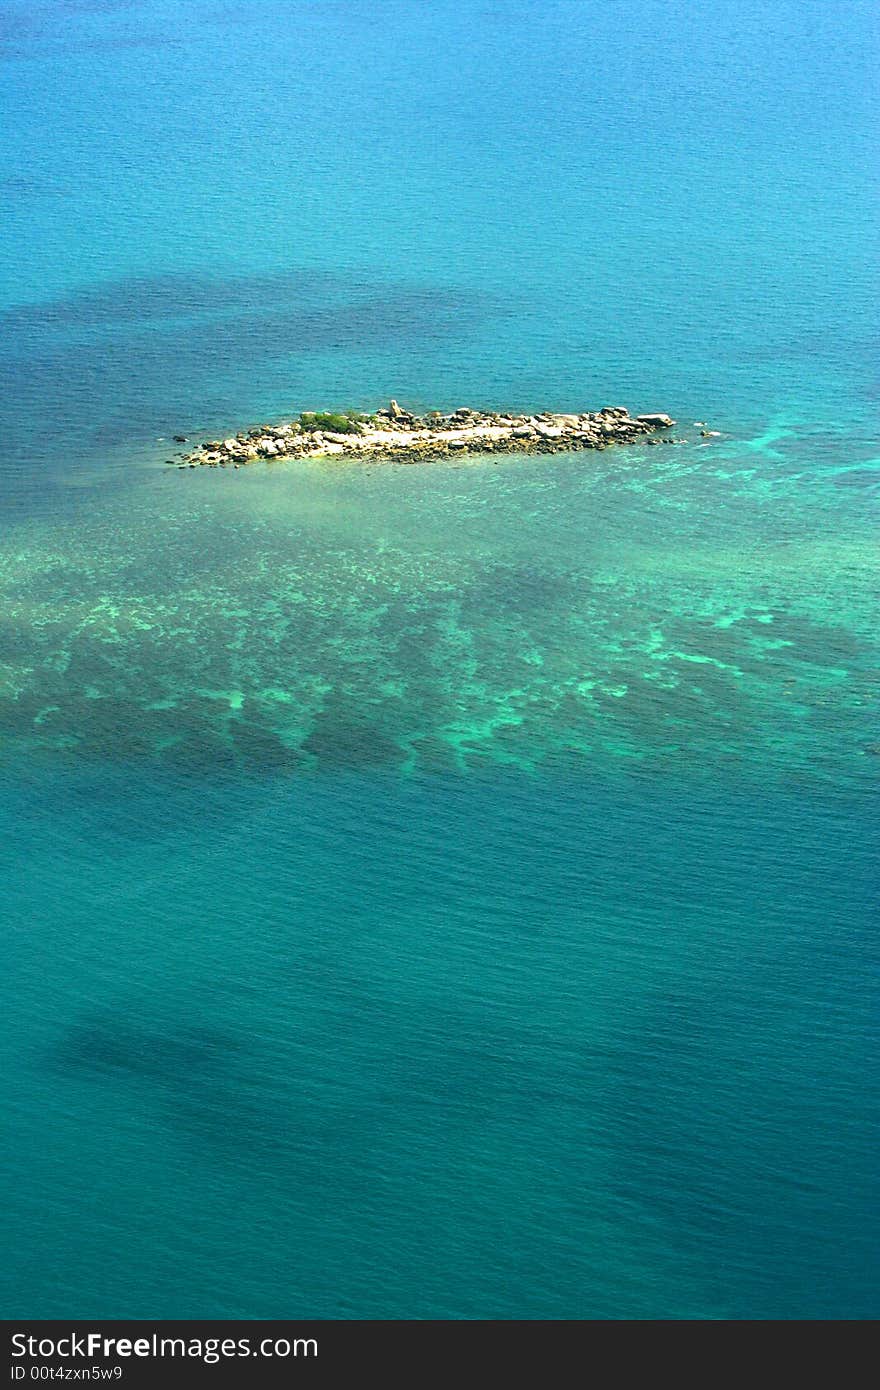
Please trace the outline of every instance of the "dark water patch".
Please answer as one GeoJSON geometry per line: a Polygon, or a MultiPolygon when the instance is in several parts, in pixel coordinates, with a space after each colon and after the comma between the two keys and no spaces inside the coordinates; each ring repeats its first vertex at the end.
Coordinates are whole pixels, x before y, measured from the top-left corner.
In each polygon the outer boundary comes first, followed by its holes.
{"type": "Polygon", "coordinates": [[[415,758],[422,775],[433,777],[443,777],[460,774],[460,764],[455,750],[448,741],[437,734],[419,734],[406,740],[407,751],[415,758]]]}
{"type": "Polygon", "coordinates": [[[75,1022],[45,1054],[45,1063],[62,1082],[83,1079],[101,1088],[128,1091],[132,1109],[150,1109],[175,1138],[222,1166],[259,1162],[269,1174],[274,1170],[288,1183],[309,1173],[317,1179],[326,1156],[358,1134],[360,1143],[380,1144],[384,1127],[379,1062],[385,1054],[357,1059],[358,1085],[352,1085],[344,1075],[354,1062],[348,1051],[345,1022],[355,1001],[364,1019],[379,1024],[379,1005],[366,1000],[355,984],[341,1004],[331,993],[315,1015],[307,978],[278,969],[279,999],[287,997],[292,1011],[289,1022],[275,1025],[272,1050],[261,1047],[252,1036],[218,1027],[177,1022],[172,1019],[137,1024],[108,1010],[75,1022]],[[337,1041],[316,1050],[317,1037],[329,1014],[339,1016],[337,1041]],[[339,1066],[337,1085],[333,1086],[330,1073],[339,1066]],[[308,1008],[304,1017],[296,1017],[297,1006],[308,1008]]]}
{"type": "Polygon", "coordinates": [[[232,779],[239,773],[240,765],[229,739],[206,727],[196,733],[191,732],[164,742],[158,750],[158,758],[165,768],[174,770],[184,777],[232,779]]]}
{"type": "Polygon", "coordinates": [[[56,299],[29,305],[15,306],[0,312],[0,326],[12,341],[31,342],[51,333],[112,336],[114,329],[135,334],[151,324],[150,343],[161,325],[183,347],[193,348],[193,333],[204,352],[243,343],[256,353],[314,349],[330,345],[361,344],[368,329],[381,330],[386,338],[431,336],[431,315],[439,314],[438,330],[453,326],[484,321],[490,311],[500,312],[501,305],[487,292],[378,280],[367,275],[292,268],[284,272],[226,279],[175,275],[135,276],[82,289],[56,299]]]}
{"type": "Polygon", "coordinates": [[[462,608],[466,624],[481,613],[489,617],[494,612],[513,611],[517,616],[557,608],[564,604],[583,603],[584,590],[589,588],[589,580],[561,569],[554,560],[554,564],[504,562],[483,564],[471,583],[465,585],[462,596],[462,608]]]}
{"type": "Polygon", "coordinates": [[[327,703],[317,716],[310,732],[301,743],[302,750],[328,767],[343,767],[355,770],[366,768],[377,768],[401,765],[404,759],[404,753],[399,743],[366,711],[359,707],[357,703],[344,697],[335,697],[327,703]]]}
{"type": "Polygon", "coordinates": [[[73,740],[86,758],[99,758],[102,748],[112,756],[123,760],[149,758],[155,751],[157,738],[167,731],[167,722],[129,699],[108,695],[96,700],[87,698],[69,699],[37,714],[34,721],[40,736],[48,740],[73,740]]]}
{"type": "Polygon", "coordinates": [[[194,318],[268,311],[288,303],[298,304],[318,293],[338,299],[347,292],[368,290],[363,280],[330,271],[292,269],[284,272],[231,278],[188,276],[173,273],[133,276],[97,284],[87,284],[61,297],[35,303],[13,306],[0,312],[0,327],[9,333],[19,332],[24,336],[47,329],[66,330],[99,330],[166,320],[172,322],[194,318]]]}
{"type": "Polygon", "coordinates": [[[872,644],[853,630],[841,614],[840,622],[835,622],[833,612],[826,622],[818,621],[808,616],[783,609],[774,611],[772,624],[764,624],[755,619],[753,631],[756,635],[788,644],[779,653],[773,652],[771,656],[798,663],[802,662],[825,667],[858,668],[875,656],[872,644]]]}
{"type": "Polygon", "coordinates": [[[124,1014],[108,1012],[85,1017],[70,1027],[49,1053],[50,1062],[61,1071],[83,1071],[105,1076],[115,1075],[177,1088],[201,1084],[205,1081],[226,1075],[239,1064],[247,1049],[240,1038],[224,1030],[199,1024],[181,1023],[158,1029],[132,1023],[124,1014]]]}
{"type": "Polygon", "coordinates": [[[74,190],[47,178],[21,175],[9,175],[0,177],[0,195],[17,197],[40,196],[47,194],[72,194],[74,190]]]}
{"type": "Polygon", "coordinates": [[[0,17],[0,59],[34,59],[39,61],[71,55],[110,52],[129,49],[182,46],[182,36],[170,26],[155,28],[155,19],[141,0],[57,0],[53,3],[24,3],[20,0],[11,0],[0,17]]]}
{"type": "MultiPolygon", "coordinates": [[[[132,1108],[141,1109],[149,1104],[176,1137],[191,1145],[208,1146],[215,1158],[240,1160],[243,1154],[259,1153],[262,1158],[289,1150],[291,1131],[286,1112],[291,1106],[284,1093],[291,1089],[291,1081],[266,1079],[277,1075],[275,1069],[252,1038],[218,1026],[167,1020],[137,1023],[126,1014],[108,1010],[81,1018],[46,1052],[46,1064],[62,1079],[83,1078],[95,1084],[130,1091],[132,1108]]],[[[292,1093],[295,1100],[298,1087],[293,1081],[292,1093]]]]}
{"type": "Polygon", "coordinates": [[[862,490],[872,492],[880,488],[880,471],[875,467],[867,467],[862,468],[854,467],[831,474],[830,481],[834,487],[846,490],[850,489],[858,491],[862,490]]]}
{"type": "Polygon", "coordinates": [[[59,0],[58,8],[73,14],[88,14],[109,15],[124,11],[144,8],[143,0],[59,0]]]}
{"type": "MultiPolygon", "coordinates": [[[[418,344],[420,348],[470,330],[484,319],[471,297],[434,289],[378,289],[371,298],[343,304],[275,306],[262,312],[242,309],[238,314],[196,323],[183,321],[177,326],[163,319],[148,331],[136,324],[106,336],[99,344],[92,339],[32,351],[43,336],[41,328],[34,337],[23,335],[11,365],[18,372],[39,378],[52,372],[60,383],[64,368],[77,360],[84,381],[96,389],[119,391],[123,401],[128,393],[135,402],[167,381],[170,399],[173,363],[200,376],[214,373],[230,360],[245,366],[271,358],[294,358],[327,351],[357,352],[369,345],[377,351],[392,345],[418,344]],[[134,378],[127,394],[123,390],[122,369],[125,362],[134,378]]],[[[332,401],[317,404],[333,406],[340,403],[332,401]]]]}
{"type": "Polygon", "coordinates": [[[282,740],[274,730],[255,724],[236,719],[231,722],[230,729],[232,747],[241,767],[260,775],[267,773],[278,774],[288,774],[302,771],[310,765],[309,759],[303,756],[306,747],[291,747],[282,740]]]}
{"type": "Polygon", "coordinates": [[[3,49],[10,46],[25,43],[38,35],[40,31],[39,18],[33,5],[14,1],[6,6],[0,13],[0,56],[7,56],[3,49]]]}

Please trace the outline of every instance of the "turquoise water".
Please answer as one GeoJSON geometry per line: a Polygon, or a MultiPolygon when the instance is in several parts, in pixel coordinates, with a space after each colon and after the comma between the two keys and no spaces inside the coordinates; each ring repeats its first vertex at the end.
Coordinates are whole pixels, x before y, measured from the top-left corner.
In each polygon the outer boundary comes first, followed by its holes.
{"type": "Polygon", "coordinates": [[[876,278],[867,231],[876,218],[877,18],[868,5],[738,1],[715,12],[671,0],[618,4],[206,4],[57,2],[0,7],[3,102],[0,342],[0,841],[4,943],[1,1309],[9,1316],[628,1317],[867,1317],[878,1311],[877,873],[876,278]],[[233,472],[168,470],[173,434],[208,435],[312,406],[373,408],[392,394],[409,405],[669,409],[686,445],[419,467],[287,463],[233,472]]]}

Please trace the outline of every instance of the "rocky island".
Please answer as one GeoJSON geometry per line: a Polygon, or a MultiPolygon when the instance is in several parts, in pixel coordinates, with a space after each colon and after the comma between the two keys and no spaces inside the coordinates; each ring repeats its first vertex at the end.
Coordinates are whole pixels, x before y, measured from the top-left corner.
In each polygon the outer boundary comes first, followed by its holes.
{"type": "MultiPolygon", "coordinates": [[[[181,468],[203,466],[244,466],[260,460],[344,456],[411,463],[468,455],[568,452],[643,441],[649,444],[682,442],[664,434],[676,424],[666,413],[631,415],[625,407],[606,407],[596,412],[520,414],[480,411],[465,406],[446,414],[434,410],[420,417],[409,412],[392,400],[388,406],[370,415],[355,413],[305,412],[288,424],[260,425],[225,439],[206,441],[171,463],[181,468]]],[[[186,443],[184,436],[175,436],[177,442],[186,443]]]]}

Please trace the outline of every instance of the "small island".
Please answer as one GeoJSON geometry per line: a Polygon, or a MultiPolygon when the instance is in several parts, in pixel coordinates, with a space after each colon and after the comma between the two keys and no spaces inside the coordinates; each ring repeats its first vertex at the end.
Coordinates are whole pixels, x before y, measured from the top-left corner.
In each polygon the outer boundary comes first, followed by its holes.
{"type": "MultiPolygon", "coordinates": [[[[412,463],[469,455],[569,452],[644,441],[649,444],[682,442],[662,433],[674,427],[675,421],[663,412],[633,416],[623,407],[606,407],[596,412],[520,414],[482,411],[463,406],[448,414],[434,411],[418,417],[391,400],[388,406],[370,415],[357,413],[305,412],[288,424],[257,426],[227,439],[206,441],[171,463],[180,468],[204,466],[238,468],[261,460],[342,456],[412,463]]],[[[186,443],[185,436],[175,436],[176,442],[186,443]]]]}

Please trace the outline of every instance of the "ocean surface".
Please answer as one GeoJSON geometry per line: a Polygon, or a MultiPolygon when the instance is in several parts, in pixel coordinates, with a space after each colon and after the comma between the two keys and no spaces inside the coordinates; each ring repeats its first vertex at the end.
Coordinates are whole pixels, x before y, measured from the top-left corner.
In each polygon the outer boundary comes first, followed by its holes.
{"type": "Polygon", "coordinates": [[[877,537],[877,7],[857,0],[604,0],[283,3],[279,0],[3,0],[0,4],[0,915],[2,919],[0,1309],[7,1317],[862,1318],[880,1314],[877,872],[880,762],[877,537]],[[169,469],[177,434],[204,438],[311,408],[375,408],[393,396],[410,406],[668,410],[685,445],[415,467],[300,462],[229,471],[169,469]]]}

